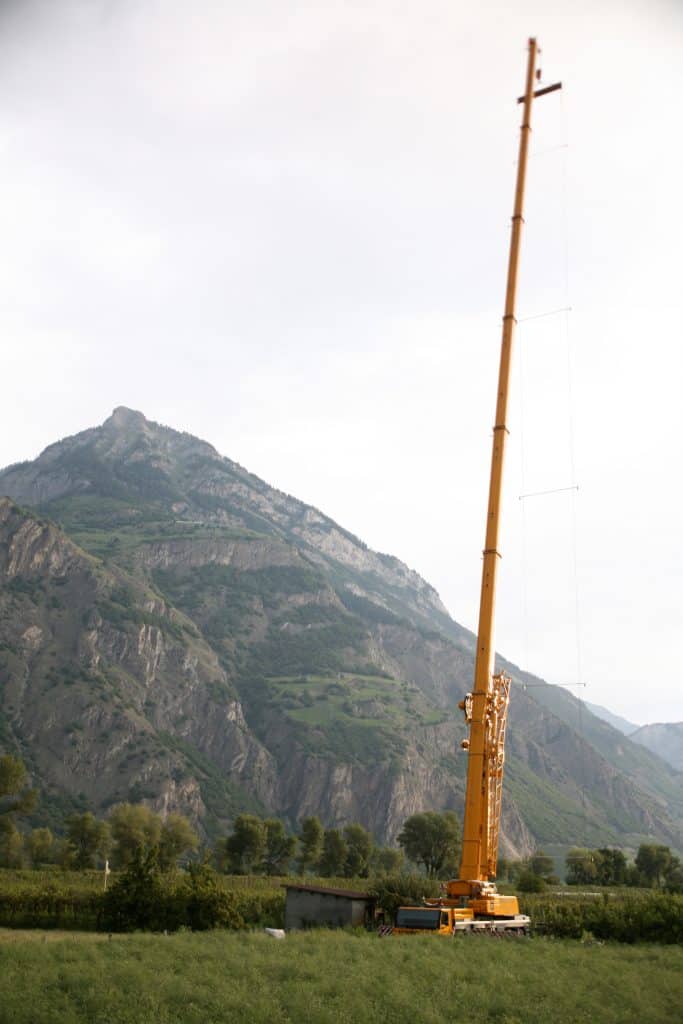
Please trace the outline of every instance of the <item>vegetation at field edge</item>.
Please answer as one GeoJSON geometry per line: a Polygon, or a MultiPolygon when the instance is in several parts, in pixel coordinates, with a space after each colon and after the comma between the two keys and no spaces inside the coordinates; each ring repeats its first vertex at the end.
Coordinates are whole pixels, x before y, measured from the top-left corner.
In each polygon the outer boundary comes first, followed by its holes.
{"type": "MultiPolygon", "coordinates": [[[[283,927],[285,900],[284,883],[302,881],[302,877],[228,876],[216,873],[207,865],[190,865],[187,871],[160,872],[152,853],[113,878],[106,894],[101,889],[102,875],[95,872],[65,872],[61,880],[59,872],[0,872],[0,926],[15,928],[172,932],[188,927],[194,930],[218,928],[243,931],[255,927],[283,927]]],[[[568,890],[521,896],[520,909],[532,917],[532,934],[562,938],[592,938],[634,944],[653,942],[669,946],[683,943],[683,896],[659,891],[622,888],[593,894],[568,890]]],[[[408,903],[420,903],[423,897],[439,895],[439,881],[414,874],[386,874],[370,878],[306,878],[307,884],[371,890],[390,921],[398,906],[408,903]]]]}

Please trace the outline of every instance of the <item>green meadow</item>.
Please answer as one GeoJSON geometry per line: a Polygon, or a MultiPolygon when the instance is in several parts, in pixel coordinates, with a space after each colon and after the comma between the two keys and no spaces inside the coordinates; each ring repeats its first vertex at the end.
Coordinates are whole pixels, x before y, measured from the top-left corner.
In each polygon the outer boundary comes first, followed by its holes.
{"type": "Polygon", "coordinates": [[[683,997],[683,950],[679,947],[582,943],[570,940],[412,937],[380,938],[373,934],[325,931],[293,934],[278,942],[259,932],[120,936],[0,931],[0,1024],[222,1024],[226,1022],[340,1024],[465,1021],[510,1024],[668,1024],[678,1018],[683,997]]]}

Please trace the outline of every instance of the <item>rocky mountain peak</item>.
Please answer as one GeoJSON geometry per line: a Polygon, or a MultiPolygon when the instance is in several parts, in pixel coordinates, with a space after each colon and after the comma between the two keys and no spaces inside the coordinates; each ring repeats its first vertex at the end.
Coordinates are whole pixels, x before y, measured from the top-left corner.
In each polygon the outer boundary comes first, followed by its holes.
{"type": "Polygon", "coordinates": [[[142,412],[123,406],[118,406],[104,423],[92,431],[95,446],[102,455],[128,455],[131,444],[138,443],[151,457],[159,456],[181,464],[193,456],[201,455],[219,460],[220,456],[213,446],[199,438],[163,425],[147,418],[142,412]]]}
{"type": "Polygon", "coordinates": [[[139,411],[128,408],[124,406],[118,406],[113,411],[111,415],[102,425],[102,429],[108,432],[128,432],[144,430],[151,425],[144,415],[139,411]]]}
{"type": "Polygon", "coordinates": [[[80,532],[90,530],[112,500],[118,503],[117,523],[133,530],[141,515],[167,528],[177,519],[210,528],[247,530],[303,549],[312,564],[345,576],[363,573],[362,581],[346,578],[345,591],[401,617],[416,615],[423,626],[434,627],[433,615],[437,617],[438,628],[454,639],[462,639],[466,631],[452,621],[434,588],[396,558],[376,553],[325,515],[273,487],[224,456],[206,441],[147,419],[142,412],[118,405],[103,424],[59,441],[45,450],[36,461],[0,470],[0,494],[6,494],[19,503],[42,508],[87,547],[89,539],[80,532]],[[90,500],[83,505],[79,499],[86,494],[90,500]],[[60,501],[59,510],[51,504],[60,501]]]}

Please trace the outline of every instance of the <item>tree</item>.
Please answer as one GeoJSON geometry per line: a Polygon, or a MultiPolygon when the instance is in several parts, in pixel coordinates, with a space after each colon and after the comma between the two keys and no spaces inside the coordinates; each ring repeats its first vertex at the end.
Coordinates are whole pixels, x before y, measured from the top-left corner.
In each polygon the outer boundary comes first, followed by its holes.
{"type": "Polygon", "coordinates": [[[344,872],[348,855],[348,846],[340,831],[336,829],[328,829],[324,834],[323,847],[319,867],[322,877],[340,877],[344,872]]]}
{"type": "Polygon", "coordinates": [[[9,868],[20,868],[24,866],[24,842],[23,837],[11,819],[2,824],[0,831],[0,867],[9,868]]]}
{"type": "Polygon", "coordinates": [[[509,859],[501,856],[497,863],[497,873],[496,878],[499,880],[505,880],[511,883],[515,883],[523,871],[527,870],[528,865],[526,861],[521,859],[509,859]]]}
{"type": "Polygon", "coordinates": [[[670,863],[664,873],[664,884],[667,891],[671,893],[683,893],[683,865],[678,856],[672,855],[670,863]]]}
{"type": "Polygon", "coordinates": [[[460,841],[460,822],[453,812],[425,812],[413,815],[406,820],[397,841],[411,861],[423,864],[428,877],[436,878],[447,864],[455,864],[460,841]]]}
{"type": "Polygon", "coordinates": [[[635,863],[627,864],[626,872],[626,876],[625,880],[627,885],[631,887],[640,887],[642,883],[641,875],[635,863]]]}
{"type": "Polygon", "coordinates": [[[344,873],[346,877],[364,878],[368,876],[370,860],[374,844],[373,837],[364,827],[357,823],[353,823],[346,826],[343,834],[348,850],[344,873]]]}
{"type": "Polygon", "coordinates": [[[238,929],[246,927],[244,920],[238,909],[234,891],[229,893],[221,883],[216,873],[207,862],[198,863],[190,863],[186,874],[177,891],[181,901],[185,903],[185,921],[193,931],[221,928],[238,929]]]}
{"type": "Polygon", "coordinates": [[[109,819],[113,843],[112,858],[116,868],[124,868],[131,864],[137,854],[144,855],[159,845],[162,823],[158,815],[142,804],[123,803],[114,806],[109,819]]]}
{"type": "Polygon", "coordinates": [[[283,875],[287,873],[288,867],[296,847],[296,837],[287,835],[283,823],[277,819],[271,818],[264,821],[266,833],[265,853],[263,860],[263,869],[267,875],[283,875]]]}
{"type": "Polygon", "coordinates": [[[184,853],[197,850],[199,843],[199,837],[185,817],[178,813],[171,813],[166,818],[161,827],[159,841],[159,866],[162,871],[167,871],[176,866],[178,858],[184,853]]]}
{"type": "Polygon", "coordinates": [[[25,839],[25,847],[31,863],[32,867],[38,867],[43,864],[47,864],[54,863],[56,850],[55,849],[55,840],[53,834],[49,828],[38,828],[32,830],[25,839]]]}
{"type": "Polygon", "coordinates": [[[27,788],[28,782],[28,776],[24,765],[22,761],[10,755],[5,755],[0,758],[0,837],[3,832],[11,833],[14,826],[14,820],[17,815],[27,813],[34,808],[37,800],[37,791],[27,788]]]}
{"type": "Polygon", "coordinates": [[[540,849],[533,853],[529,861],[529,869],[536,875],[543,878],[553,874],[554,868],[554,862],[553,858],[547,855],[540,849]]]}
{"type": "Polygon", "coordinates": [[[228,837],[221,837],[215,843],[212,853],[212,857],[214,865],[217,871],[227,874],[231,872],[231,857],[227,849],[228,843],[228,837]]]}
{"type": "Polygon", "coordinates": [[[300,848],[298,859],[299,874],[304,874],[308,868],[318,863],[322,853],[324,830],[319,818],[314,816],[305,818],[302,822],[299,844],[300,848]]]}
{"type": "Polygon", "coordinates": [[[600,858],[597,865],[597,882],[601,885],[621,885],[627,881],[627,866],[626,857],[620,849],[614,848],[601,848],[596,851],[600,858]]]}
{"type": "Polygon", "coordinates": [[[664,875],[672,863],[672,855],[669,847],[656,844],[642,844],[639,848],[635,859],[635,863],[641,875],[648,885],[660,886],[664,875]]]}
{"type": "Polygon", "coordinates": [[[71,843],[65,837],[55,839],[53,856],[55,864],[59,865],[64,870],[74,870],[75,850],[71,843]]]}
{"type": "Polygon", "coordinates": [[[66,819],[67,837],[69,843],[73,849],[73,866],[80,870],[94,868],[98,857],[104,858],[107,854],[111,845],[111,835],[109,827],[106,822],[98,821],[91,812],[87,812],[81,815],[74,814],[66,819]]]}
{"type": "Polygon", "coordinates": [[[222,857],[218,854],[224,869],[239,874],[245,874],[254,873],[260,866],[266,849],[266,827],[263,821],[255,815],[247,814],[241,814],[234,820],[233,833],[222,843],[222,857]]]}
{"type": "Polygon", "coordinates": [[[31,811],[35,805],[37,796],[36,791],[28,788],[28,777],[23,761],[10,755],[0,756],[0,865],[7,867],[22,867],[24,855],[24,845],[22,836],[17,829],[15,821],[16,816],[31,811]]]}
{"type": "Polygon", "coordinates": [[[529,893],[535,893],[542,892],[545,888],[546,884],[544,879],[541,875],[537,874],[530,869],[527,869],[522,871],[517,881],[517,888],[520,892],[529,893]]]}
{"type": "Polygon", "coordinates": [[[161,930],[167,926],[165,911],[167,907],[164,888],[158,863],[158,848],[156,845],[146,851],[139,847],[134,849],[124,871],[104,896],[103,905],[103,922],[106,928],[116,931],[131,931],[137,929],[161,930]]]}
{"type": "Polygon", "coordinates": [[[596,855],[596,851],[584,848],[571,848],[566,857],[566,880],[568,885],[588,884],[595,883],[598,873],[599,859],[596,855]]]}
{"type": "Polygon", "coordinates": [[[405,857],[403,850],[389,847],[375,847],[372,852],[371,857],[371,865],[373,872],[380,875],[399,874],[403,868],[405,857]]]}

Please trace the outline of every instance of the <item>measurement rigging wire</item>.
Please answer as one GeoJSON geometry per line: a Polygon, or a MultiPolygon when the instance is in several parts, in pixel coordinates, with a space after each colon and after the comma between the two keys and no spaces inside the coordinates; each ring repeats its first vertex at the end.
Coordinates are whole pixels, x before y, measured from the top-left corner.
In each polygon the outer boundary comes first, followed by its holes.
{"type": "MultiPolygon", "coordinates": [[[[584,725],[584,705],[581,684],[583,674],[581,640],[580,596],[578,562],[578,528],[577,489],[571,493],[571,520],[574,585],[576,670],[576,682],[579,686],[578,695],[578,720],[581,749],[581,794],[583,817],[583,842],[587,844],[586,768],[584,725]]],[[[569,134],[568,113],[563,94],[560,95],[560,104],[563,136],[566,144],[562,162],[562,192],[565,293],[565,300],[569,306],[570,286],[569,200],[569,134]]],[[[569,425],[569,452],[571,480],[576,482],[575,406],[574,401],[572,351],[569,314],[564,314],[564,328],[567,364],[568,409],[569,425]]]]}
{"type": "MultiPolygon", "coordinates": [[[[519,343],[518,370],[520,402],[520,472],[521,492],[520,496],[522,547],[522,590],[523,646],[524,664],[528,673],[529,657],[528,572],[527,531],[525,500],[571,490],[571,540],[574,600],[575,682],[564,684],[565,688],[577,689],[577,707],[580,761],[580,789],[583,824],[583,844],[587,842],[586,767],[586,747],[584,723],[584,703],[581,691],[585,688],[582,676],[581,628],[578,561],[577,497],[573,372],[570,327],[570,275],[569,270],[568,161],[569,141],[568,120],[563,91],[560,91],[562,144],[544,152],[562,151],[561,194],[563,240],[563,268],[565,305],[558,309],[523,318],[517,324],[559,314],[563,316],[566,359],[568,413],[568,452],[571,486],[526,494],[525,432],[524,357],[523,331],[519,343]]],[[[522,683],[524,688],[545,685],[522,683]]]]}

